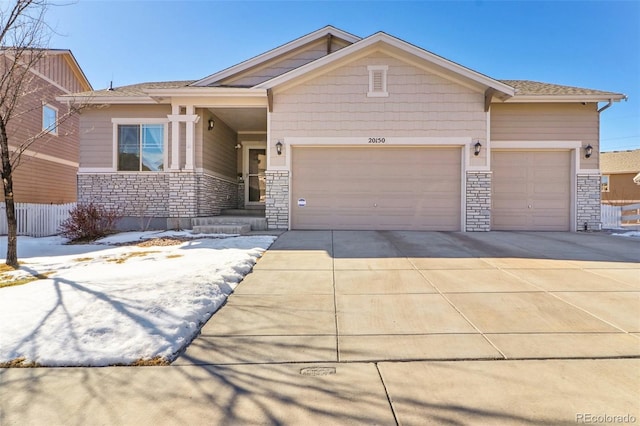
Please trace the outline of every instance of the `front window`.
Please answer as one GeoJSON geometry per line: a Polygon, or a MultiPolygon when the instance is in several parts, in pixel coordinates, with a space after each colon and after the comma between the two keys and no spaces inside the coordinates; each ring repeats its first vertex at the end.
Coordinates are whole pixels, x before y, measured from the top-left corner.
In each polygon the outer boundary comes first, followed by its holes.
{"type": "Polygon", "coordinates": [[[609,177],[611,176],[605,175],[604,174],[601,178],[601,192],[610,192],[610,188],[609,177]]]}
{"type": "Polygon", "coordinates": [[[160,124],[122,124],[118,126],[118,171],[164,171],[164,125],[160,124]]]}
{"type": "Polygon", "coordinates": [[[53,134],[57,134],[57,116],[58,112],[57,109],[48,105],[43,105],[42,128],[43,131],[53,134]]]}

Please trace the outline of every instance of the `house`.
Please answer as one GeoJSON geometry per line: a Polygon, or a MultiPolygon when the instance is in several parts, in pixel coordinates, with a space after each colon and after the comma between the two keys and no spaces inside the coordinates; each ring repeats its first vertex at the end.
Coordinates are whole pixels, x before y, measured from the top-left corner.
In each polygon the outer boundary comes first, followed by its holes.
{"type": "Polygon", "coordinates": [[[601,153],[600,167],[602,175],[601,191],[603,204],[618,205],[624,205],[640,203],[640,149],[634,150],[606,152],[601,153]]]}
{"type": "Polygon", "coordinates": [[[232,209],[264,211],[269,229],[333,229],[479,231],[498,230],[543,230],[566,231],[598,227],[600,219],[599,112],[623,98],[623,94],[530,81],[496,80],[380,31],[364,39],[329,26],[199,80],[146,83],[61,97],[63,101],[90,102],[100,107],[81,114],[81,142],[78,197],[81,202],[95,201],[120,210],[131,219],[147,215],[156,218],[155,226],[190,226],[192,218],[215,216],[232,209]]]}
{"type": "Polygon", "coordinates": [[[59,125],[55,125],[60,117],[65,115],[69,107],[65,101],[59,101],[58,97],[81,91],[90,91],[92,87],[70,50],[48,49],[37,63],[29,69],[30,76],[22,98],[15,109],[16,113],[10,122],[7,131],[10,149],[15,150],[26,141],[43,132],[44,136],[38,138],[23,152],[19,162],[13,172],[14,199],[17,203],[60,204],[77,201],[77,178],[79,151],[79,119],[78,115],[60,120],[59,125]]]}

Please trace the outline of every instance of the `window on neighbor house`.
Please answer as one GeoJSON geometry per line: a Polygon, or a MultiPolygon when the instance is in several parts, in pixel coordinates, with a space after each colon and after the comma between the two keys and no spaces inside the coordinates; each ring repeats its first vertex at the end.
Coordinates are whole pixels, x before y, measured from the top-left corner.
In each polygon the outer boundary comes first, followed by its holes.
{"type": "Polygon", "coordinates": [[[47,105],[43,105],[42,124],[42,130],[52,134],[57,135],[57,125],[58,113],[57,109],[51,106],[47,105]]]}
{"type": "Polygon", "coordinates": [[[604,176],[601,176],[601,192],[610,192],[610,187],[609,180],[610,176],[606,175],[602,175],[604,176]]]}
{"type": "Polygon", "coordinates": [[[118,126],[118,171],[164,171],[164,125],[160,124],[122,124],[118,126]]]}

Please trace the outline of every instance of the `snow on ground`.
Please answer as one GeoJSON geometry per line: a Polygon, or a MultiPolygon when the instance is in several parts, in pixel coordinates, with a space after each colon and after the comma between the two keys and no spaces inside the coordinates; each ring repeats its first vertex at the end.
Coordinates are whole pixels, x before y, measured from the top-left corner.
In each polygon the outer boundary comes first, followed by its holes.
{"type": "MultiPolygon", "coordinates": [[[[67,245],[63,237],[32,238],[19,236],[18,249],[21,270],[0,272],[0,282],[42,274],[41,279],[24,284],[0,288],[0,363],[20,358],[46,366],[129,364],[137,360],[161,357],[170,361],[180,349],[194,338],[200,327],[223,303],[238,283],[276,238],[271,236],[254,236],[223,238],[201,238],[202,234],[145,232],[119,234],[100,240],[97,244],[67,245]],[[109,245],[170,235],[193,238],[178,245],[141,247],[133,245],[123,246],[109,245]]],[[[0,237],[0,255],[6,253],[6,237],[0,237]]]]}
{"type": "Polygon", "coordinates": [[[618,233],[612,234],[613,236],[628,237],[640,237],[640,231],[628,231],[624,233],[618,233]]]}

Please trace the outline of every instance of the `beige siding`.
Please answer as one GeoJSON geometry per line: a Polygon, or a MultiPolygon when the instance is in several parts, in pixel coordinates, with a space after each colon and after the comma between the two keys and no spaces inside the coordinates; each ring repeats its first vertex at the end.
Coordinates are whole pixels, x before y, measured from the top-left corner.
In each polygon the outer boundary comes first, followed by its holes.
{"type": "MultiPolygon", "coordinates": [[[[81,141],[80,156],[80,168],[106,168],[113,167],[113,129],[112,118],[166,118],[171,112],[171,107],[167,105],[142,105],[130,106],[110,105],[112,106],[94,108],[83,111],[80,118],[80,137],[81,141]]],[[[171,140],[171,129],[169,125],[168,130],[169,145],[171,140]]]]}
{"type": "Polygon", "coordinates": [[[599,117],[596,104],[566,103],[557,104],[534,103],[530,104],[492,104],[491,109],[491,139],[497,141],[581,141],[583,146],[592,145],[594,153],[590,159],[585,159],[582,152],[580,169],[593,169],[598,168],[599,138],[599,117]]]}
{"type": "Polygon", "coordinates": [[[32,157],[24,156],[22,162],[14,171],[14,193],[16,202],[50,204],[48,203],[58,204],[72,202],[76,201],[77,192],[76,175],[78,168],[32,157]]]}
{"type": "Polygon", "coordinates": [[[235,147],[237,140],[237,135],[234,131],[215,115],[207,111],[204,111],[201,119],[203,136],[202,164],[197,166],[234,180],[235,181],[237,174],[236,166],[237,162],[237,153],[235,147]],[[210,131],[206,128],[209,118],[213,118],[215,122],[214,128],[210,131]]]}
{"type": "MultiPolygon", "coordinates": [[[[369,136],[394,137],[465,137],[478,138],[484,143],[486,132],[486,118],[483,93],[477,92],[382,53],[373,53],[368,56],[354,61],[302,84],[274,94],[274,109],[271,115],[271,141],[288,137],[345,137],[352,136],[365,137],[369,136]],[[388,65],[388,97],[367,97],[369,73],[367,69],[368,65],[388,65]]],[[[271,165],[278,166],[286,165],[286,153],[278,157],[271,149],[271,165]]]]}
{"type": "MultiPolygon", "coordinates": [[[[326,39],[322,39],[309,44],[285,55],[278,57],[259,66],[246,71],[239,75],[234,76],[228,79],[221,81],[222,85],[248,86],[250,87],[256,85],[292,70],[327,55],[327,43],[326,39]]],[[[331,48],[332,52],[339,50],[347,44],[339,40],[333,40],[331,48]]]]}

